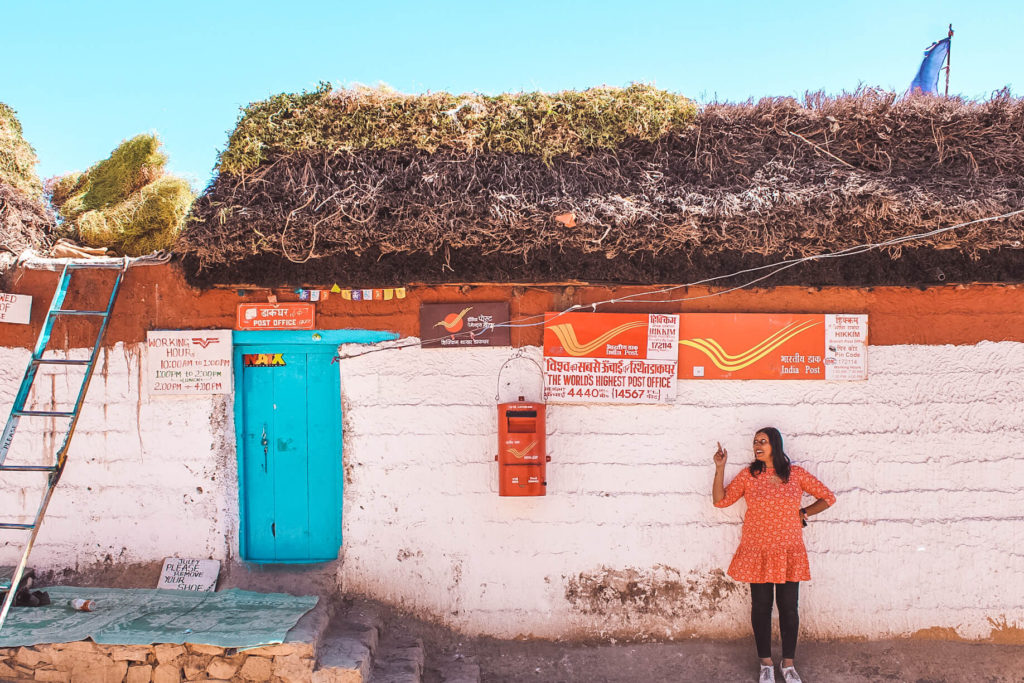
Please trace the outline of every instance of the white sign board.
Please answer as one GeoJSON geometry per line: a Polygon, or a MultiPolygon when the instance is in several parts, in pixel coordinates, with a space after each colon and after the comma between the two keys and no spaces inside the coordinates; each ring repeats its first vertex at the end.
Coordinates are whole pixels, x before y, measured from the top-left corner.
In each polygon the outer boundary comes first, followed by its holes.
{"type": "Polygon", "coordinates": [[[679,316],[674,314],[581,314],[548,314],[545,325],[544,358],[544,397],[549,402],[644,404],[672,403],[675,399],[678,369],[679,316]]]}
{"type": "Polygon", "coordinates": [[[550,402],[655,404],[673,402],[676,393],[677,362],[669,361],[557,358],[545,358],[545,399],[550,402]]]}
{"type": "Polygon", "coordinates": [[[149,395],[227,394],[231,392],[232,382],[232,339],[230,330],[156,330],[147,332],[147,386],[149,395]]]}
{"type": "Polygon", "coordinates": [[[165,558],[157,589],[186,590],[191,591],[210,592],[214,590],[219,576],[220,561],[205,559],[165,558]]]}
{"type": "Polygon", "coordinates": [[[29,324],[31,308],[32,297],[28,295],[21,295],[4,293],[0,293],[0,322],[23,324],[29,324]]]}
{"type": "Polygon", "coordinates": [[[825,314],[825,354],[824,359],[826,380],[867,380],[867,365],[868,339],[867,333],[868,315],[847,315],[825,314]]]}

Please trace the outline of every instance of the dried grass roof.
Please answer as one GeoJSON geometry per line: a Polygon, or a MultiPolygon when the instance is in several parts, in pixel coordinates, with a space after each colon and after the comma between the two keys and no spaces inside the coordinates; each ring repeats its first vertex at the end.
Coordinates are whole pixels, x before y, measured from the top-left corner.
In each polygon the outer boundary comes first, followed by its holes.
{"type": "MultiPolygon", "coordinates": [[[[194,207],[194,220],[177,243],[196,282],[304,283],[347,282],[564,281],[683,282],[784,258],[820,254],[1024,208],[1024,102],[1001,92],[982,102],[926,97],[898,101],[892,93],[870,90],[835,97],[773,98],[740,104],[711,104],[694,113],[685,99],[636,85],[634,89],[485,99],[503,104],[499,116],[472,109],[473,97],[438,94],[417,97],[365,91],[284,95],[247,108],[221,159],[218,177],[194,207]],[[547,119],[521,103],[546,101],[547,119]],[[612,120],[605,134],[582,134],[578,122],[591,131],[612,120]],[[585,115],[594,101],[613,116],[585,115]],[[525,132],[513,142],[506,132],[525,132]]],[[[873,284],[946,279],[1024,280],[1024,221],[1018,216],[847,260],[790,269],[777,282],[873,284]]]]}
{"type": "Polygon", "coordinates": [[[47,210],[42,201],[43,193],[42,183],[35,170],[38,161],[34,150],[24,138],[21,125],[17,118],[14,110],[4,103],[0,103],[0,274],[16,255],[29,248],[40,250],[48,247],[55,222],[52,213],[47,210]]]}

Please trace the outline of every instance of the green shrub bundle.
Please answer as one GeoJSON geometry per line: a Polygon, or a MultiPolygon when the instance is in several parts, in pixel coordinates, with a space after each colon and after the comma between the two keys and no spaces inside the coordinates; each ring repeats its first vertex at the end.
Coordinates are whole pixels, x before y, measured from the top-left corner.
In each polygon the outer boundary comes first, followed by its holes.
{"type": "Polygon", "coordinates": [[[194,196],[188,183],[184,179],[163,175],[167,157],[160,150],[160,141],[154,134],[143,134],[122,142],[109,156],[82,173],[74,173],[51,179],[48,183],[51,201],[64,220],[69,232],[84,244],[95,247],[111,247],[124,254],[135,256],[170,247],[177,237],[194,196]]]}
{"type": "Polygon", "coordinates": [[[5,183],[36,200],[42,200],[43,186],[35,170],[38,160],[33,149],[24,138],[21,125],[17,118],[13,109],[0,101],[0,182],[5,183]]]}
{"type": "Polygon", "coordinates": [[[560,155],[576,156],[600,149],[613,149],[628,139],[655,141],[670,132],[684,129],[696,117],[697,107],[690,99],[640,83],[624,88],[603,87],[554,93],[534,92],[496,95],[433,93],[409,96],[389,89],[359,87],[335,91],[324,83],[316,91],[293,94],[281,94],[246,107],[219,160],[219,172],[238,175],[270,160],[296,152],[379,150],[408,147],[434,152],[440,148],[473,152],[501,152],[539,156],[546,161],[560,155]]]}

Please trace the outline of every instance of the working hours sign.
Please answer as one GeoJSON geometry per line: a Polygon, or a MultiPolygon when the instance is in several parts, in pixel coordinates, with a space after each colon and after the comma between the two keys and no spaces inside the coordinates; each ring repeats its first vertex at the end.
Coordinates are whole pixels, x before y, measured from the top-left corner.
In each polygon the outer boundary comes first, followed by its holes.
{"type": "Polygon", "coordinates": [[[147,332],[147,390],[149,395],[227,394],[231,392],[232,382],[232,334],[230,330],[152,330],[147,332]]]}
{"type": "Polygon", "coordinates": [[[546,313],[544,332],[544,393],[546,401],[575,403],[669,403],[674,399],[676,387],[679,331],[679,316],[658,314],[575,313],[546,313]]]}

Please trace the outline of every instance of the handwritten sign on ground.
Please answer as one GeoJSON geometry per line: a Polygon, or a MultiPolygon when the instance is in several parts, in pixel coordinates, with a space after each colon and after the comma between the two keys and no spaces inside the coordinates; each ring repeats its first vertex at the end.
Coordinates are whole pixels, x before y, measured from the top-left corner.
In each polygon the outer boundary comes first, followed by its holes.
{"type": "Polygon", "coordinates": [[[21,295],[5,293],[0,293],[0,323],[29,324],[31,308],[32,297],[28,295],[21,295]]]}
{"type": "Polygon", "coordinates": [[[232,339],[230,330],[153,330],[147,332],[147,386],[149,395],[166,395],[227,394],[231,392],[232,382],[232,339]]]}
{"type": "Polygon", "coordinates": [[[176,558],[165,558],[157,588],[163,589],[213,592],[219,576],[220,560],[176,558]]]}

